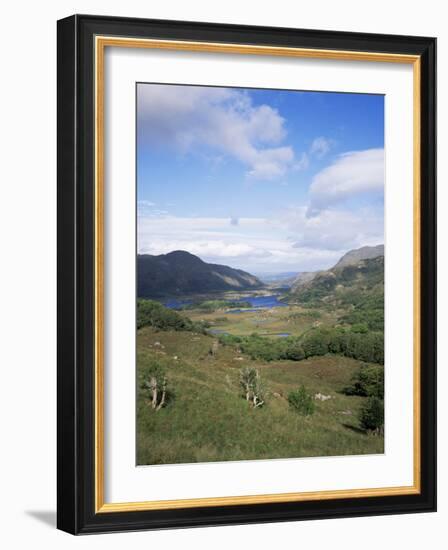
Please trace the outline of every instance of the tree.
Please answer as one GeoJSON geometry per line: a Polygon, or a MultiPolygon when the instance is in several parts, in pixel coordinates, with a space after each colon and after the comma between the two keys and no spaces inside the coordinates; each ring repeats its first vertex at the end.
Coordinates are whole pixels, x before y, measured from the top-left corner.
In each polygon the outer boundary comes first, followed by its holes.
{"type": "Polygon", "coordinates": [[[325,355],[329,350],[328,346],[329,342],[328,334],[322,330],[312,330],[305,338],[302,345],[304,352],[306,357],[317,356],[325,355]]]}
{"type": "Polygon", "coordinates": [[[302,416],[309,416],[313,414],[315,410],[315,404],[312,396],[307,390],[303,384],[299,389],[293,391],[288,394],[288,401],[291,407],[302,416]]]}
{"type": "Polygon", "coordinates": [[[205,333],[205,329],[210,325],[206,322],[194,322],[187,317],[181,315],[175,311],[165,307],[160,303],[152,300],[142,299],[137,299],[137,329],[148,326],[161,330],[188,331],[192,331],[205,333]]]}
{"type": "Polygon", "coordinates": [[[285,352],[285,358],[291,360],[295,361],[299,361],[305,358],[305,354],[302,346],[299,342],[295,341],[291,341],[293,342],[287,346],[285,352]]]}
{"type": "Polygon", "coordinates": [[[367,324],[362,322],[359,322],[352,325],[351,330],[352,332],[361,334],[365,334],[368,332],[368,328],[367,324]]]}
{"type": "Polygon", "coordinates": [[[384,433],[384,401],[374,396],[368,398],[366,403],[361,409],[359,418],[361,426],[367,431],[378,435],[384,433]]]}
{"type": "Polygon", "coordinates": [[[331,353],[340,354],[344,355],[346,351],[346,344],[347,338],[345,329],[341,327],[336,327],[330,331],[329,337],[328,350],[331,353]]]}
{"type": "Polygon", "coordinates": [[[366,397],[378,397],[380,400],[384,398],[384,366],[376,366],[362,365],[352,376],[350,385],[344,388],[343,392],[347,395],[356,395],[366,397]]]}
{"type": "Polygon", "coordinates": [[[149,399],[148,404],[153,410],[158,411],[167,404],[168,393],[167,388],[168,384],[165,369],[158,362],[154,362],[148,370],[142,385],[142,388],[147,391],[149,399]]]}
{"type": "Polygon", "coordinates": [[[261,378],[257,369],[247,367],[240,371],[240,385],[243,390],[243,395],[253,408],[261,408],[265,403],[265,390],[261,380],[261,378]]]}

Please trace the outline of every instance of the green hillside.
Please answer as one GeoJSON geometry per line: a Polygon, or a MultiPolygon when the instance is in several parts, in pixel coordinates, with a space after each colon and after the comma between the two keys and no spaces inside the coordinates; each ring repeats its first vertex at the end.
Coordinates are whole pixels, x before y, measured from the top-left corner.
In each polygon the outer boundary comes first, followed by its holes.
{"type": "Polygon", "coordinates": [[[384,255],[369,259],[361,260],[353,264],[343,265],[317,274],[311,281],[295,286],[288,295],[289,302],[305,305],[309,307],[322,307],[327,309],[344,308],[344,314],[340,317],[340,321],[352,324],[364,324],[370,330],[383,331],[384,323],[384,255]]]}
{"type": "MultiPolygon", "coordinates": [[[[231,315],[231,306],[224,316],[221,301],[214,304],[217,309],[200,307],[174,312],[151,300],[138,300],[137,363],[137,464],[153,464],[382,453],[384,442],[382,434],[374,434],[361,423],[362,413],[372,396],[383,399],[383,350],[382,333],[361,330],[357,324],[339,324],[334,313],[294,305],[231,315]],[[245,397],[241,382],[244,373],[256,374],[263,406],[254,408],[245,397]],[[253,333],[240,336],[253,321],[267,331],[265,335],[253,333]],[[312,413],[304,414],[300,406],[301,392],[308,398],[312,413]],[[210,334],[217,327],[223,327],[234,333],[210,334]],[[293,334],[285,338],[278,337],[279,331],[289,330],[293,334]],[[154,399],[154,386],[158,386],[158,396],[154,399]]],[[[353,308],[338,308],[338,315],[351,313],[353,308]]]]}
{"type": "Polygon", "coordinates": [[[151,255],[137,255],[137,295],[141,298],[184,296],[184,295],[219,291],[255,289],[263,287],[263,283],[256,277],[242,270],[231,268],[225,265],[211,264],[205,262],[198,257],[185,251],[174,251],[167,254],[155,256],[151,255]]]}
{"type": "Polygon", "coordinates": [[[215,339],[210,336],[188,332],[158,331],[146,326],[138,334],[137,464],[184,463],[197,462],[380,453],[384,451],[382,437],[370,435],[360,427],[358,416],[366,397],[342,393],[362,364],[357,360],[333,355],[309,358],[299,362],[282,360],[270,362],[252,360],[236,346],[219,345],[214,355],[210,353],[215,339]],[[243,397],[239,383],[240,373],[247,366],[256,366],[266,389],[266,405],[259,409],[252,409],[243,397]],[[144,383],[156,363],[165,370],[170,398],[166,406],[157,412],[151,409],[144,383]],[[325,401],[315,400],[315,413],[308,417],[300,416],[288,403],[288,394],[303,384],[312,395],[320,394],[331,397],[325,401]]]}

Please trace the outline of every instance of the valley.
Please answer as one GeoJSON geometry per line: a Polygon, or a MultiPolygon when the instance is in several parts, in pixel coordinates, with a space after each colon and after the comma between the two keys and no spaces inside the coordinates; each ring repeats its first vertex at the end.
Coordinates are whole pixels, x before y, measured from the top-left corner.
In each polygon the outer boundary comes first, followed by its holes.
{"type": "Polygon", "coordinates": [[[250,307],[232,308],[222,307],[209,311],[200,307],[189,306],[188,309],[180,309],[180,313],[186,315],[194,321],[202,321],[210,325],[209,332],[215,334],[247,335],[254,333],[264,337],[300,336],[306,329],[324,324],[333,325],[337,319],[338,312],[319,311],[281,301],[285,294],[271,294],[267,291],[265,294],[244,292],[240,293],[233,292],[220,295],[219,300],[237,300],[250,303],[250,307]]]}
{"type": "Polygon", "coordinates": [[[367,402],[375,395],[382,400],[384,371],[383,330],[384,317],[383,294],[384,257],[360,258],[355,259],[333,269],[306,277],[290,288],[276,288],[273,284],[254,289],[214,291],[203,293],[188,293],[138,301],[137,336],[137,464],[155,464],[363,454],[384,453],[384,432],[367,430],[360,420],[367,402]],[[242,380],[248,372],[254,373],[262,385],[261,396],[262,406],[255,408],[243,397],[242,380]],[[311,397],[313,414],[298,414],[292,405],[291,396],[301,388],[311,397]],[[151,408],[150,380],[153,385],[157,376],[162,380],[163,403],[156,411],[151,408]]]}

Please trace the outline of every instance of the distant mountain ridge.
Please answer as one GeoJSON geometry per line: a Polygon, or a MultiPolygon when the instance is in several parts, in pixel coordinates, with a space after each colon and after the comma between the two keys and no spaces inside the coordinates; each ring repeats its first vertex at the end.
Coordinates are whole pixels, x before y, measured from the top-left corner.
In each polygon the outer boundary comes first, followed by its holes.
{"type": "Polygon", "coordinates": [[[384,256],[384,245],[381,244],[376,246],[366,246],[356,249],[351,250],[344,254],[334,266],[328,270],[325,270],[313,272],[307,272],[299,273],[298,275],[291,285],[292,291],[297,291],[301,286],[309,284],[314,279],[318,276],[335,270],[339,270],[344,267],[356,265],[363,260],[367,260],[374,259],[381,256],[384,256]]]}
{"type": "Polygon", "coordinates": [[[290,302],[315,307],[326,305],[337,309],[341,304],[345,307],[349,306],[353,308],[349,316],[352,322],[364,322],[371,330],[383,330],[384,320],[384,248],[382,244],[376,247],[364,247],[360,249],[351,251],[344,255],[333,268],[315,273],[312,279],[299,280],[291,289],[288,296],[290,302]]]}
{"type": "Polygon", "coordinates": [[[178,250],[162,255],[137,255],[137,293],[138,297],[146,298],[193,294],[233,290],[251,290],[264,287],[263,283],[255,276],[242,270],[236,269],[223,265],[206,263],[198,257],[185,251],[178,250]]]}
{"type": "Polygon", "coordinates": [[[372,259],[380,256],[384,256],[384,244],[374,246],[365,246],[358,249],[352,250],[346,253],[337,263],[332,269],[335,269],[355,264],[362,260],[372,259]]]}
{"type": "Polygon", "coordinates": [[[256,275],[262,282],[267,283],[271,283],[279,281],[283,282],[284,281],[294,279],[298,275],[298,271],[290,271],[292,272],[269,273],[257,273],[256,275]]]}

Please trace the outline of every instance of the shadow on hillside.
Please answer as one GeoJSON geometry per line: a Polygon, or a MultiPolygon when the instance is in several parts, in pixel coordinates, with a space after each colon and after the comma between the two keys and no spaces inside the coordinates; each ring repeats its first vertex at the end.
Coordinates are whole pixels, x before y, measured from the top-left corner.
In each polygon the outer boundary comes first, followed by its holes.
{"type": "Polygon", "coordinates": [[[352,425],[346,423],[342,423],[342,426],[356,433],[366,435],[366,434],[365,430],[362,429],[352,425]]]}

